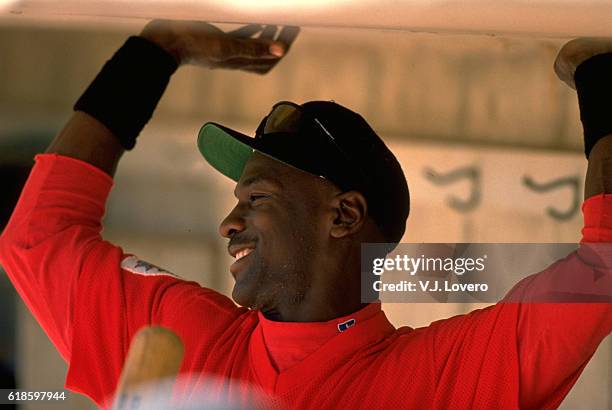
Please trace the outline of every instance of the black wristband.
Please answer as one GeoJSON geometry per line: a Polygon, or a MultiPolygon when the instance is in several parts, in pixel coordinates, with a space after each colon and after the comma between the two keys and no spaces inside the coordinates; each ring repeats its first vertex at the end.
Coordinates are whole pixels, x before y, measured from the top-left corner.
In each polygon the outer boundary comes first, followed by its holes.
{"type": "Polygon", "coordinates": [[[117,137],[124,148],[129,150],[134,147],[136,138],[149,120],[169,81],[170,77],[179,66],[174,57],[155,44],[141,37],[131,36],[105,65],[74,106],[74,111],[82,111],[92,116],[105,125],[117,137]]]}
{"type": "Polygon", "coordinates": [[[580,111],[580,117],[583,125],[584,133],[585,156],[588,158],[593,147],[597,142],[601,138],[612,133],[612,113],[610,100],[612,97],[612,53],[595,55],[578,66],[575,72],[574,78],[578,95],[580,111]]]}

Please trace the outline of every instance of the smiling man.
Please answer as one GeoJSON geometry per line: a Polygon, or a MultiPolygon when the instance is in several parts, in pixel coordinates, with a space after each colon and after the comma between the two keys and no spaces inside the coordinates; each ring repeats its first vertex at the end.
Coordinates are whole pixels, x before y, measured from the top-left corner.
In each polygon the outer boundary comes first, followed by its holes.
{"type": "MultiPolygon", "coordinates": [[[[567,271],[579,276],[578,290],[587,296],[600,295],[599,303],[503,303],[417,329],[393,327],[376,301],[361,300],[360,255],[362,242],[396,243],[402,239],[409,210],[408,188],[400,164],[364,119],[354,112],[333,102],[278,103],[263,120],[252,138],[215,123],[203,125],[197,146],[211,165],[235,181],[236,205],[220,225],[220,234],[228,239],[228,252],[237,259],[229,269],[236,281],[232,295],[238,307],[227,297],[147,263],[100,238],[101,222],[115,169],[124,150],[134,148],[136,138],[152,114],[173,72],[182,64],[192,63],[211,68],[230,68],[265,73],[286,53],[296,31],[282,31],[277,42],[268,28],[259,39],[249,38],[260,29],[251,25],[228,35],[205,23],[154,21],[146,26],[140,36],[130,38],[105,66],[74,107],[76,112],[36,164],[0,243],[0,260],[20,294],[69,365],[66,387],[85,394],[104,407],[113,396],[131,339],[142,326],[157,324],[174,330],[185,343],[185,357],[180,370],[190,378],[176,387],[177,397],[188,400],[202,390],[219,401],[247,408],[557,408],[612,327],[612,304],[603,290],[612,283],[609,267],[584,247],[546,270],[521,282],[506,301],[521,301],[523,295],[551,288],[567,271]]],[[[612,42],[571,42],[560,51],[556,69],[561,79],[578,88],[585,129],[585,149],[589,163],[586,186],[584,243],[612,240],[612,136],[612,123],[604,108],[611,91],[612,42]]]]}
{"type": "Polygon", "coordinates": [[[238,182],[234,192],[239,202],[219,227],[221,235],[229,239],[229,252],[238,260],[229,268],[236,281],[232,296],[238,304],[262,311],[270,319],[293,322],[313,322],[326,321],[352,313],[365,306],[361,300],[360,265],[361,242],[397,243],[403,234],[409,209],[408,187],[400,165],[389,149],[361,116],[333,102],[316,101],[300,105],[288,102],[277,103],[260,124],[254,139],[212,122],[203,126],[198,141],[200,150],[209,163],[225,175],[238,182]]]}

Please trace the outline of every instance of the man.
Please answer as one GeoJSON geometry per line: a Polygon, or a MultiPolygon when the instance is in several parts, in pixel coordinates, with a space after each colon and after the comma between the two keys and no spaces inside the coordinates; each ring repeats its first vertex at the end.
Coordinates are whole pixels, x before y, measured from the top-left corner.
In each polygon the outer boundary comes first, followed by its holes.
{"type": "MultiPolygon", "coordinates": [[[[330,102],[281,103],[262,121],[253,140],[217,124],[205,124],[199,136],[199,148],[212,166],[236,181],[237,204],[220,225],[220,234],[229,239],[228,250],[236,259],[230,270],[236,281],[232,296],[241,308],[224,296],[145,263],[100,239],[101,221],[116,165],[125,149],[131,149],[176,67],[187,62],[213,68],[234,68],[265,73],[286,53],[289,42],[247,38],[250,28],[228,35],[204,23],[153,21],[114,55],[77,103],[73,116],[37,163],[0,243],[0,259],[17,289],[69,365],[66,386],[104,405],[113,394],[131,338],[143,325],[156,324],[175,330],[186,346],[182,372],[190,374],[190,382],[178,385],[177,396],[188,400],[197,389],[204,389],[220,400],[230,400],[243,407],[294,408],[554,408],[561,402],[602,340],[612,329],[611,303],[527,304],[503,303],[417,329],[392,327],[378,303],[364,303],[360,296],[360,244],[365,241],[395,243],[402,239],[408,210],[408,191],[400,165],[361,116],[330,102]]],[[[561,78],[573,86],[575,67],[586,70],[587,78],[578,75],[589,168],[586,183],[584,242],[608,241],[612,236],[612,222],[606,216],[612,209],[612,137],[612,128],[600,110],[605,101],[589,81],[605,84],[605,76],[598,75],[610,61],[591,61],[612,50],[611,42],[573,41],[561,51],[556,68],[561,78]]],[[[551,268],[520,283],[511,296],[519,298],[568,271],[584,276],[584,294],[596,293],[595,273],[609,282],[610,272],[593,253],[582,249],[551,268]]]]}

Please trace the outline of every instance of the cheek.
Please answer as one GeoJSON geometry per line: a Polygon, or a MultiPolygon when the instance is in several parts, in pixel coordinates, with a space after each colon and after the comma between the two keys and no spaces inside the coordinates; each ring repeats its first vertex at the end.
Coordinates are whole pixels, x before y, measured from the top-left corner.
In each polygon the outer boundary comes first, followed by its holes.
{"type": "Polygon", "coordinates": [[[320,209],[313,205],[305,201],[291,210],[290,219],[291,220],[289,232],[287,234],[291,236],[293,242],[301,254],[310,254],[316,247],[325,243],[325,221],[320,209]]]}
{"type": "Polygon", "coordinates": [[[256,217],[251,220],[252,228],[257,237],[260,255],[266,259],[272,258],[281,254],[292,241],[293,221],[286,211],[282,212],[276,209],[258,210],[256,217]]]}
{"type": "Polygon", "coordinates": [[[290,262],[290,259],[296,255],[302,253],[312,246],[312,242],[316,239],[315,232],[319,231],[316,221],[308,208],[304,206],[291,206],[287,205],[283,210],[267,210],[258,214],[257,218],[253,220],[253,227],[257,231],[261,245],[261,254],[265,259],[274,260],[283,263],[290,262]]]}

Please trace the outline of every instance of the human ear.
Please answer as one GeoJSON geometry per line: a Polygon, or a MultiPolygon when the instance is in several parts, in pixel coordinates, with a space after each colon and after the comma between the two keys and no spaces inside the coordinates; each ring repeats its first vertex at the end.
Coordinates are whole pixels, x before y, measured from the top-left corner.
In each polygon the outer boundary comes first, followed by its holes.
{"type": "Polygon", "coordinates": [[[354,191],[350,191],[339,194],[335,197],[333,203],[335,217],[330,232],[331,236],[335,238],[342,238],[359,231],[362,227],[366,219],[367,213],[367,203],[364,197],[360,192],[354,191]]]}

